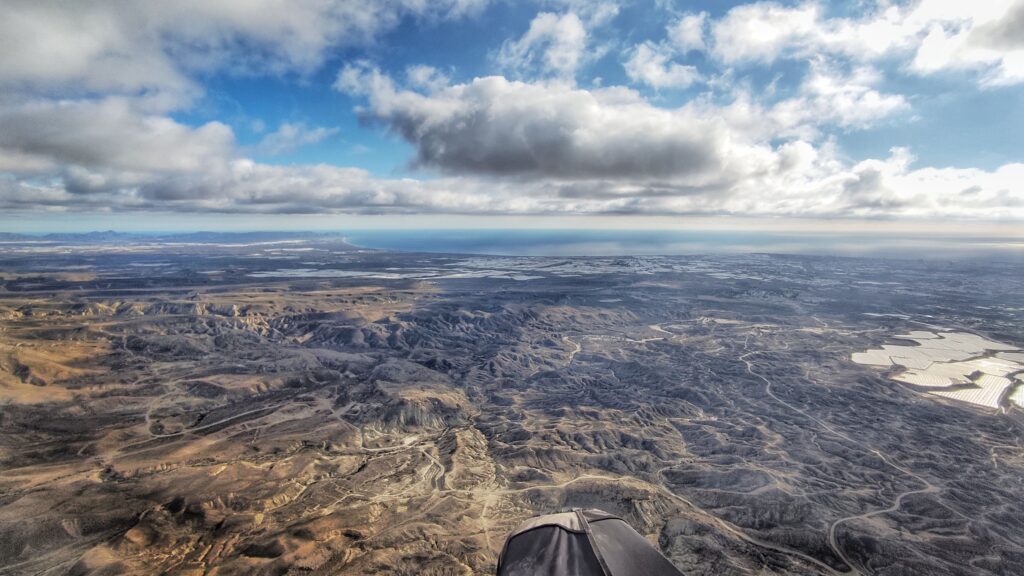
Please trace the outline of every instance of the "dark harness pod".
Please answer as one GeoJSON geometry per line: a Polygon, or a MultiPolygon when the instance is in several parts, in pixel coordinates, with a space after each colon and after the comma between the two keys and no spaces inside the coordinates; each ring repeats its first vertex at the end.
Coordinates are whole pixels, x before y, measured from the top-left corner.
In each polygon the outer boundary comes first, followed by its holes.
{"type": "Polygon", "coordinates": [[[526,520],[507,538],[498,562],[497,576],[682,576],[681,572],[622,519],[594,508],[541,516],[526,520]]]}

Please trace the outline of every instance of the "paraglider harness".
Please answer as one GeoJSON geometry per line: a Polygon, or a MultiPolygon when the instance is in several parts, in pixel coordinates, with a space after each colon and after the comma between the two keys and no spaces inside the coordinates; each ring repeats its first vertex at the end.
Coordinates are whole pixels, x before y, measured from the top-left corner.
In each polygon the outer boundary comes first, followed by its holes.
{"type": "Polygon", "coordinates": [[[596,509],[573,509],[572,511],[535,517],[525,521],[507,538],[498,561],[497,576],[682,576],[681,572],[627,523],[618,517],[596,509]]]}

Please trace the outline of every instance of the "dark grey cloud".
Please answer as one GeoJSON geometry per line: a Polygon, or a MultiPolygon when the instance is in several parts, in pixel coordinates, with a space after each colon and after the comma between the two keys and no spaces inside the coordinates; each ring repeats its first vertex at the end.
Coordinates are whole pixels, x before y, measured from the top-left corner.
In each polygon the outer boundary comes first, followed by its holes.
{"type": "Polygon", "coordinates": [[[586,91],[565,85],[516,82],[500,77],[479,78],[467,84],[447,87],[429,95],[397,90],[390,80],[374,70],[347,68],[337,82],[340,89],[365,93],[370,103],[364,115],[384,124],[415,147],[417,166],[437,168],[447,173],[580,179],[590,178],[613,179],[682,177],[694,179],[714,177],[724,171],[727,160],[723,155],[727,133],[720,123],[683,110],[666,110],[648,105],[636,93],[622,89],[586,91]]]}

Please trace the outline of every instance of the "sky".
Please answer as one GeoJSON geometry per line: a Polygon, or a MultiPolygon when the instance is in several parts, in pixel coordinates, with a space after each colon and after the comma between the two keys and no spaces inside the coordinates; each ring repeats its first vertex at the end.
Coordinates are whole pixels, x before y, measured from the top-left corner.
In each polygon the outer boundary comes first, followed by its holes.
{"type": "Polygon", "coordinates": [[[941,223],[976,231],[1014,229],[1024,217],[1024,0],[742,2],[662,0],[242,0],[112,1],[0,0],[0,231],[242,229],[421,226],[425,227],[576,226],[583,222],[623,228],[699,226],[701,222],[776,222],[778,227],[828,226],[941,223]]]}

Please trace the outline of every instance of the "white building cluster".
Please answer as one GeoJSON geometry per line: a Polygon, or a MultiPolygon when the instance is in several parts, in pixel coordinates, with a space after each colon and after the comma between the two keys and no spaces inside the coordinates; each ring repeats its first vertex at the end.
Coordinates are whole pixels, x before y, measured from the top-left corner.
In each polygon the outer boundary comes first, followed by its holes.
{"type": "Polygon", "coordinates": [[[854,353],[850,358],[856,363],[884,367],[897,366],[906,368],[892,379],[926,390],[929,394],[991,408],[1001,408],[1005,401],[1024,408],[1024,353],[1017,347],[989,340],[971,333],[914,331],[894,338],[916,342],[916,345],[887,345],[860,353],[854,353]]]}

